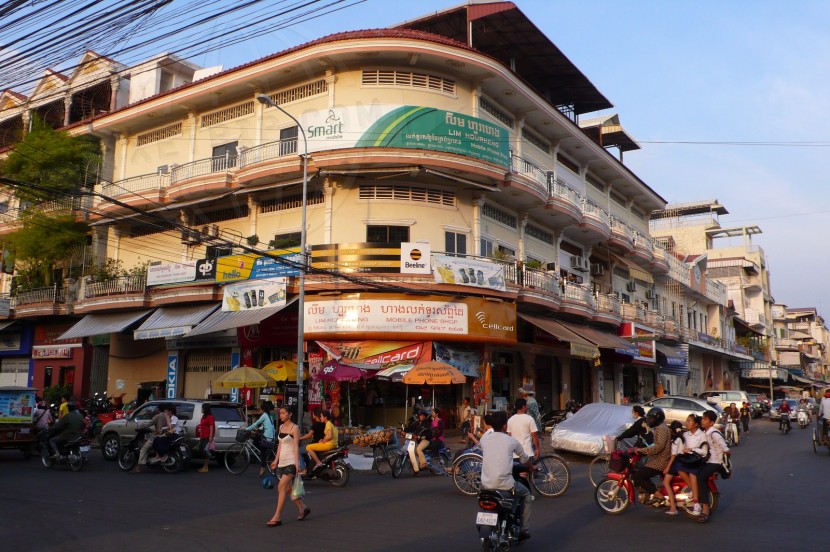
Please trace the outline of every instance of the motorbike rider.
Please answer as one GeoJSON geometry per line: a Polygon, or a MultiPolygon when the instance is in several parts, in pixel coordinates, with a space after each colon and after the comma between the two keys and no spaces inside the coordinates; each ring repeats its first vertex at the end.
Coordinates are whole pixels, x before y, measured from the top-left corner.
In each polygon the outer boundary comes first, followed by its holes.
{"type": "Polygon", "coordinates": [[[140,474],[142,465],[146,465],[149,454],[156,436],[163,434],[168,425],[168,419],[166,414],[167,410],[167,405],[161,405],[158,411],[152,418],[149,423],[137,429],[142,429],[149,428],[150,434],[141,446],[138,463],[132,472],[140,474]]]}
{"type": "Polygon", "coordinates": [[[413,471],[417,474],[419,470],[427,467],[426,459],[423,451],[431,444],[432,431],[431,427],[432,425],[428,411],[422,410],[418,412],[418,421],[414,428],[413,436],[417,442],[416,453],[418,458],[414,458],[410,450],[410,460],[412,461],[413,471]]]}
{"type": "Polygon", "coordinates": [[[717,419],[717,413],[711,410],[706,410],[702,417],[702,427],[704,430],[709,450],[709,456],[704,465],[697,473],[698,488],[700,489],[702,506],[702,513],[698,518],[698,522],[706,522],[711,515],[708,483],[709,477],[714,473],[722,473],[723,469],[722,465],[723,455],[730,455],[731,453],[722,434],[717,429],[715,423],[717,419]]]}
{"type": "Polygon", "coordinates": [[[644,504],[653,504],[662,502],[665,498],[652,481],[655,477],[662,476],[671,459],[671,432],[665,422],[665,414],[661,407],[653,407],[648,412],[645,419],[653,437],[653,444],[633,449],[638,453],[647,457],[645,463],[635,467],[632,476],[634,484],[644,490],[649,495],[644,504]]]}
{"type": "Polygon", "coordinates": [[[73,401],[67,401],[66,414],[56,423],[48,431],[50,449],[54,452],[50,457],[57,460],[60,456],[60,446],[65,443],[75,440],[82,437],[84,429],[84,418],[77,408],[77,404],[73,401]]]}
{"type": "Polygon", "coordinates": [[[779,407],[779,416],[780,426],[786,425],[790,425],[790,416],[791,408],[787,400],[789,399],[783,398],[780,406],[779,407]]]}
{"type": "Polygon", "coordinates": [[[618,436],[616,438],[617,441],[636,437],[636,441],[635,446],[639,447],[643,447],[654,442],[654,437],[651,433],[645,417],[645,411],[643,407],[635,404],[632,408],[632,415],[635,419],[635,422],[618,436]]]}
{"type": "Polygon", "coordinates": [[[488,413],[484,417],[485,424],[493,429],[484,433],[480,441],[482,452],[481,488],[488,490],[512,490],[519,499],[522,519],[522,529],[520,535],[521,540],[529,539],[530,517],[530,490],[521,482],[513,478],[514,454],[518,456],[520,462],[531,471],[536,468],[532,463],[532,458],[526,454],[521,444],[515,439],[506,433],[507,413],[501,410],[488,413]]]}
{"type": "Polygon", "coordinates": [[[825,391],[819,407],[818,417],[819,431],[821,436],[821,440],[824,441],[827,436],[826,431],[825,419],[830,418],[830,388],[825,390],[825,391]]]}

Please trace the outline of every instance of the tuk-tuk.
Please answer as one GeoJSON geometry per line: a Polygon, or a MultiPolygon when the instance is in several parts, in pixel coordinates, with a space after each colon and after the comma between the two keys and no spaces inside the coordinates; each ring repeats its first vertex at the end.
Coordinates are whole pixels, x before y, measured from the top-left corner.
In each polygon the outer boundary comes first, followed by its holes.
{"type": "Polygon", "coordinates": [[[27,387],[11,386],[0,386],[0,449],[20,449],[27,459],[31,456],[35,448],[36,441],[34,431],[34,417],[36,389],[27,387]]]}

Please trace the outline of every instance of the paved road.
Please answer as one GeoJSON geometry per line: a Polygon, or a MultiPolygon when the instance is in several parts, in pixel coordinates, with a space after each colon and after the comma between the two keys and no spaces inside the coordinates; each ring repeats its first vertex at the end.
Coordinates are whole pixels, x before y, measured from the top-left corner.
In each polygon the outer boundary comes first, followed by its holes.
{"type": "MultiPolygon", "coordinates": [[[[192,470],[176,475],[161,473],[127,474],[95,454],[91,463],[76,475],[64,467],[47,470],[35,459],[25,462],[15,451],[1,451],[0,456],[0,540],[3,550],[115,550],[122,552],[153,550],[205,551],[260,547],[269,550],[373,551],[478,550],[473,521],[477,506],[474,499],[457,494],[448,478],[423,476],[395,480],[369,472],[354,472],[348,487],[339,490],[317,482],[307,484],[307,500],[313,512],[309,520],[297,523],[293,504],[286,507],[283,527],[269,529],[263,525],[273,512],[276,494],[260,488],[254,468],[238,477],[214,466],[207,475],[192,470]]],[[[809,430],[794,429],[788,437],[777,432],[777,425],[764,420],[754,422],[752,433],[733,453],[736,477],[720,484],[722,493],[718,515],[705,525],[637,506],[618,516],[605,515],[595,506],[584,457],[567,457],[574,477],[571,488],[559,499],[538,498],[533,505],[533,538],[518,550],[644,550],[702,551],[727,550],[731,552],[777,550],[785,543],[818,546],[826,540],[818,512],[826,503],[830,457],[826,448],[814,455],[809,430]],[[786,516],[777,515],[775,504],[786,505],[786,516]]]]}

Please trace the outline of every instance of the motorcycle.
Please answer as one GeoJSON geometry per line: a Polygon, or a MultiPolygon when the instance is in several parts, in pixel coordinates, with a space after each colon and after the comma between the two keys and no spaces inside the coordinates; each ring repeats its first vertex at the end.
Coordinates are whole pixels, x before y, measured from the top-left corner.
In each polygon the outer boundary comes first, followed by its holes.
{"type": "MultiPolygon", "coordinates": [[[[149,457],[147,461],[147,467],[154,467],[161,468],[168,473],[175,473],[184,469],[190,462],[192,455],[187,443],[187,436],[183,434],[175,434],[171,440],[166,459],[162,461],[160,456],[149,457]]],[[[154,438],[150,433],[152,428],[140,428],[127,446],[123,448],[118,457],[118,467],[124,471],[129,471],[135,468],[138,463],[141,449],[146,439],[154,438]]]]}
{"type": "Polygon", "coordinates": [[[736,422],[731,416],[727,416],[725,426],[724,437],[728,447],[737,446],[739,443],[739,434],[738,427],[736,422]]]}
{"type": "MultiPolygon", "coordinates": [[[[633,471],[641,456],[637,454],[628,455],[623,454],[618,457],[623,461],[618,471],[609,471],[605,478],[598,484],[595,490],[595,501],[604,513],[615,515],[622,514],[637,498],[643,504],[646,498],[645,493],[635,494],[633,479],[633,471]]],[[[678,509],[682,510],[688,517],[694,517],[693,510],[694,504],[692,491],[680,476],[674,476],[671,483],[678,509]]],[[[717,474],[712,474],[707,481],[710,513],[717,509],[720,494],[716,484],[717,474]]],[[[668,498],[662,503],[654,504],[654,507],[668,506],[668,498]]],[[[666,488],[660,488],[664,497],[669,496],[666,488]]],[[[701,488],[701,498],[705,491],[701,488]]]]}
{"type": "Polygon", "coordinates": [[[803,408],[799,408],[797,411],[797,422],[800,428],[802,429],[806,428],[809,423],[809,419],[807,411],[803,408]]]}
{"type": "MultiPolygon", "coordinates": [[[[526,539],[522,532],[522,510],[524,505],[520,497],[516,496],[514,490],[491,490],[481,489],[478,494],[478,502],[480,510],[476,516],[476,525],[483,550],[491,552],[509,550],[512,544],[517,544],[526,539]]],[[[529,488],[527,480],[518,474],[525,469],[514,465],[513,473],[514,479],[520,481],[529,488]]],[[[532,500],[533,496],[529,496],[524,500],[532,500]]]]}
{"type": "MultiPolygon", "coordinates": [[[[309,469],[305,475],[303,475],[303,480],[312,480],[317,479],[328,482],[335,487],[343,487],[348,483],[350,476],[350,470],[348,465],[345,460],[348,456],[348,447],[338,447],[329,451],[316,453],[321,463],[317,468],[309,469]]],[[[310,466],[311,462],[310,457],[304,453],[303,458],[306,466],[310,466]]]]}
{"type": "Polygon", "coordinates": [[[791,425],[790,416],[788,412],[779,413],[779,430],[783,431],[785,435],[790,431],[791,425]]]}
{"type": "Polygon", "coordinates": [[[56,464],[67,464],[73,472],[77,472],[81,470],[83,466],[88,460],[90,448],[88,440],[83,436],[67,442],[63,443],[59,446],[59,454],[58,458],[51,457],[51,448],[48,442],[48,432],[44,431],[40,433],[39,441],[40,439],[41,459],[44,467],[51,468],[56,464]]]}
{"type": "MultiPolygon", "coordinates": [[[[398,457],[393,461],[392,468],[392,474],[393,478],[398,478],[408,466],[412,471],[413,475],[417,474],[412,467],[412,462],[410,453],[415,454],[416,441],[412,433],[406,433],[404,446],[398,451],[398,457]]],[[[450,451],[445,445],[436,453],[428,449],[424,451],[424,456],[426,460],[428,471],[434,475],[442,475],[449,476],[447,469],[451,464],[449,455],[450,451]]]]}

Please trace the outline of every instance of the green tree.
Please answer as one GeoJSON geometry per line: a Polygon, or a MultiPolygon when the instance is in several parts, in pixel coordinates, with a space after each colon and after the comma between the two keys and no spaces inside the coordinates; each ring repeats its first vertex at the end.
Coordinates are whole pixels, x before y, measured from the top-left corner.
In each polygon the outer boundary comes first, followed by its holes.
{"type": "Polygon", "coordinates": [[[6,159],[0,162],[0,172],[3,176],[33,185],[33,187],[16,187],[14,196],[27,203],[33,205],[65,199],[67,194],[94,183],[91,179],[89,168],[95,164],[100,153],[99,141],[93,136],[71,136],[67,132],[54,130],[35,117],[32,124],[32,130],[15,146],[6,159]]]}
{"type": "Polygon", "coordinates": [[[24,183],[14,188],[14,194],[20,201],[21,228],[6,237],[6,248],[14,251],[15,271],[17,288],[30,289],[54,284],[54,268],[69,268],[69,254],[86,244],[87,229],[85,224],[77,221],[72,207],[80,189],[89,188],[92,182],[89,169],[97,165],[100,147],[95,137],[74,137],[65,132],[53,130],[35,118],[32,129],[0,163],[0,175],[24,183]]]}

